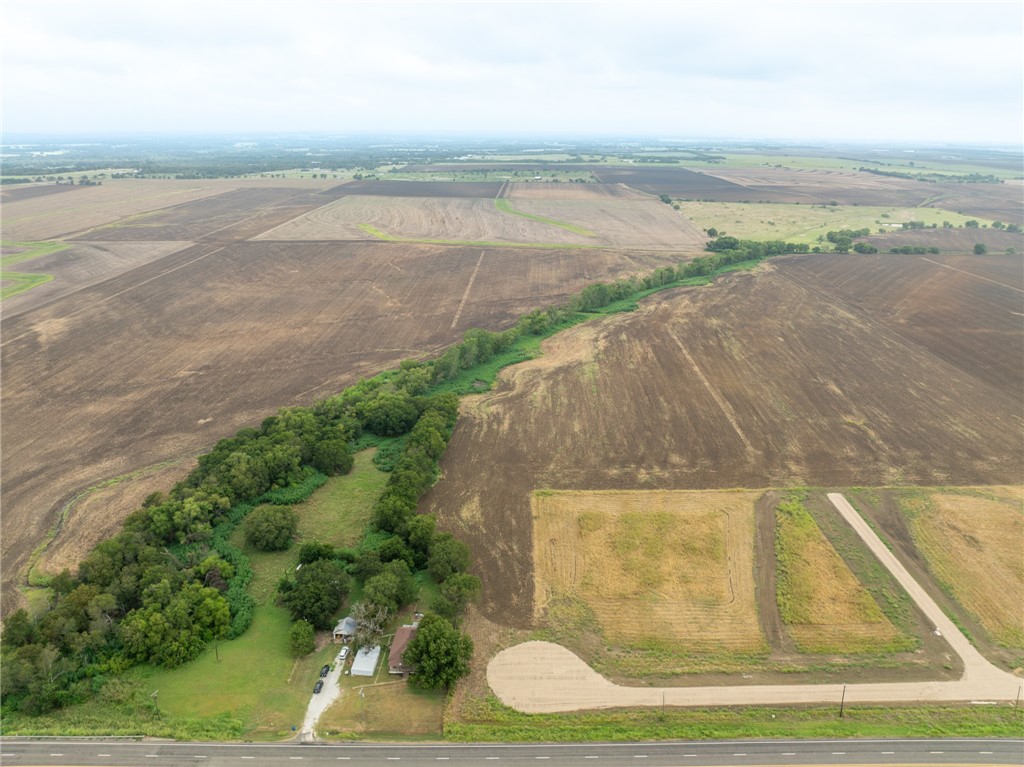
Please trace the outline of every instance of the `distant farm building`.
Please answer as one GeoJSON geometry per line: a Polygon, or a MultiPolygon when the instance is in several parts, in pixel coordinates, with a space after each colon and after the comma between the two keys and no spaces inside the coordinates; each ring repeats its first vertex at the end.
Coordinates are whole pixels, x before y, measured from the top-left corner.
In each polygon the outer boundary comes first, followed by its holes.
{"type": "Polygon", "coordinates": [[[415,667],[404,662],[403,655],[409,643],[415,636],[418,628],[418,624],[404,625],[397,630],[389,654],[389,673],[395,675],[406,675],[415,671],[415,667]]]}
{"type": "Polygon", "coordinates": [[[333,633],[333,638],[335,642],[348,643],[353,637],[357,629],[357,623],[355,619],[348,615],[335,626],[333,633]]]}
{"type": "Polygon", "coordinates": [[[374,675],[381,653],[381,649],[379,645],[367,648],[365,647],[359,649],[354,658],[351,669],[351,675],[369,677],[374,675]]]}

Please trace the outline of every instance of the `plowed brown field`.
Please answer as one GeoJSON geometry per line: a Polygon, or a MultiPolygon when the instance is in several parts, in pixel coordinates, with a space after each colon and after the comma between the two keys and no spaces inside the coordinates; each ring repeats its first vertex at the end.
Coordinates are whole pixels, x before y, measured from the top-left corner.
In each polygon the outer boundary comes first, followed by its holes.
{"type": "Polygon", "coordinates": [[[273,240],[364,240],[375,236],[359,226],[368,225],[388,236],[402,239],[431,240],[588,245],[592,246],[602,244],[601,240],[572,232],[556,226],[503,212],[495,207],[493,199],[347,196],[266,232],[259,238],[273,240]]]}
{"type": "MultiPolygon", "coordinates": [[[[513,204],[515,211],[554,220],[591,233],[583,234],[554,224],[499,210],[490,199],[346,196],[265,232],[257,239],[276,240],[364,240],[373,236],[364,226],[399,239],[495,242],[657,249],[699,253],[707,239],[692,222],[659,201],[645,196],[611,195],[566,199],[555,198],[552,193],[541,199],[517,199],[513,204]]],[[[571,190],[574,185],[566,184],[558,185],[571,190]]]]}
{"type": "MultiPolygon", "coordinates": [[[[306,403],[404,359],[437,351],[474,324],[498,329],[529,309],[550,304],[592,280],[645,271],[675,260],[667,256],[621,254],[610,250],[582,251],[508,250],[383,243],[199,243],[5,319],[2,328],[2,463],[3,469],[2,562],[5,611],[18,604],[13,587],[26,560],[67,501],[89,486],[162,461],[191,456],[245,425],[255,424],[282,405],[306,403]]],[[[105,515],[73,517],[61,536],[76,537],[75,524],[92,525],[90,541],[113,532],[129,508],[111,499],[105,515]]]]}
{"type": "Polygon", "coordinates": [[[484,609],[488,617],[507,625],[530,625],[533,616],[530,499],[534,489],[688,489],[735,487],[1019,483],[1023,475],[1020,353],[1024,331],[1019,320],[1020,288],[993,284],[921,259],[821,255],[778,260],[753,273],[736,273],[709,287],[671,291],[651,297],[640,310],[577,327],[546,341],[544,357],[505,370],[497,390],[465,401],[464,412],[442,464],[444,478],[420,505],[470,542],[484,586],[484,609]],[[928,316],[927,327],[905,321],[914,316],[928,316]]]}

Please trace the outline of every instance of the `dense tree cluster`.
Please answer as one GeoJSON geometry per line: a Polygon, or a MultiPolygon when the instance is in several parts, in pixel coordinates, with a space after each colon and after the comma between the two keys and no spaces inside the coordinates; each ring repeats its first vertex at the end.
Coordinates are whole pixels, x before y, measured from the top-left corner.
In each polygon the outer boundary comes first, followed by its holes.
{"type": "Polygon", "coordinates": [[[298,622],[290,638],[293,653],[309,647],[309,627],[329,628],[355,577],[363,581],[365,614],[388,615],[416,598],[415,572],[425,570],[441,585],[430,621],[424,621],[414,653],[423,673],[422,684],[448,685],[465,671],[472,643],[456,629],[462,610],[479,594],[480,581],[469,573],[470,549],[448,533],[436,531],[433,517],[415,514],[418,500],[437,478],[438,464],[457,420],[458,396],[442,388],[469,369],[509,350],[524,335],[542,336],[579,319],[586,312],[742,261],[807,251],[807,245],[745,241],[722,236],[708,243],[709,254],[676,267],[662,267],[646,277],[590,285],[565,305],[532,311],[502,333],[473,329],[435,360],[403,362],[399,368],[363,381],[310,407],[284,408],[255,428],[243,429],[199,458],[196,470],[166,494],[153,494],[127,520],[121,533],[95,547],[74,575],[66,571],[51,581],[52,604],[35,619],[21,609],[7,619],[2,639],[3,667],[0,688],[4,706],[37,713],[79,700],[100,687],[105,678],[141,661],[172,666],[194,659],[212,639],[240,636],[251,624],[254,604],[246,589],[253,573],[245,554],[229,542],[231,532],[249,516],[244,532],[251,545],[268,550],[288,544],[295,532],[294,507],[332,476],[351,469],[353,446],[365,432],[375,439],[400,437],[388,460],[391,472],[385,489],[374,505],[372,528],[356,550],[339,549],[327,543],[305,542],[299,552],[300,568],[280,582],[279,599],[298,622]]]}

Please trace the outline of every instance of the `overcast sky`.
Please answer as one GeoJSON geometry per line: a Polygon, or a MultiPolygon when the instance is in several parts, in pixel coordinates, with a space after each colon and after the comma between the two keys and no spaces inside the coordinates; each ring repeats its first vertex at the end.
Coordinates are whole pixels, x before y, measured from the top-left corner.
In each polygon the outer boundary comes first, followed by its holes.
{"type": "Polygon", "coordinates": [[[128,2],[5,0],[1,12],[3,133],[210,132],[249,133],[297,131],[551,135],[642,135],[664,138],[750,138],[841,139],[1022,144],[1024,2],[674,3],[493,2],[451,3],[258,2],[135,0],[128,2]]]}

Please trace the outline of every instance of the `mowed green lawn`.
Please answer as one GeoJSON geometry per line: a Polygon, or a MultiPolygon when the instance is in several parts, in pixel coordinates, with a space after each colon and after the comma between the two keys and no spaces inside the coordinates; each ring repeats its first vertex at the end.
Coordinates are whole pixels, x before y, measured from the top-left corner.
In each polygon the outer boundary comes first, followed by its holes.
{"type": "MultiPolygon", "coordinates": [[[[353,546],[360,540],[370,519],[372,506],[388,477],[372,463],[375,448],[357,453],[353,470],[346,476],[332,478],[305,502],[295,506],[300,518],[296,543],[284,552],[262,553],[247,549],[255,575],[249,589],[258,603],[252,627],[241,637],[210,649],[197,660],[178,669],[155,671],[147,684],[158,692],[159,707],[167,714],[189,718],[212,717],[226,713],[242,721],[248,739],[279,739],[291,735],[291,726],[300,727],[320,668],[333,660],[337,647],[330,645],[295,662],[288,652],[288,634],[291,624],[289,612],[274,604],[277,583],[281,576],[295,568],[300,542],[319,540],[339,546],[353,546]]],[[[233,544],[245,546],[240,528],[233,535],[233,544]]]]}
{"type": "Polygon", "coordinates": [[[291,624],[287,610],[274,606],[261,606],[256,609],[253,625],[243,636],[234,641],[221,643],[218,652],[212,648],[195,661],[179,669],[155,672],[148,682],[158,693],[157,701],[162,711],[174,716],[207,718],[226,713],[242,721],[248,738],[279,739],[290,734],[292,725],[299,729],[321,666],[331,661],[337,648],[331,645],[296,661],[288,654],[288,632],[291,624]]]}

